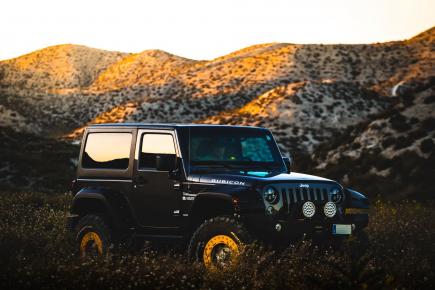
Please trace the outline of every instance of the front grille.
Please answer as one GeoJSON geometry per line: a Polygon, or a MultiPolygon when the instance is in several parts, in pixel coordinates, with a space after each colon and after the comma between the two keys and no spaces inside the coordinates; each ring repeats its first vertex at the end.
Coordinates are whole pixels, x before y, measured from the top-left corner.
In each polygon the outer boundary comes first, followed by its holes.
{"type": "MultiPolygon", "coordinates": [[[[299,208],[305,201],[310,201],[317,205],[324,205],[326,202],[331,201],[331,197],[329,193],[332,187],[338,186],[334,183],[309,183],[309,188],[301,187],[301,183],[286,183],[284,184],[274,184],[270,185],[278,190],[281,194],[283,204],[282,205],[285,212],[289,213],[293,207],[299,208]]],[[[305,185],[306,183],[302,183],[305,185]]]]}
{"type": "Polygon", "coordinates": [[[311,188],[300,188],[296,187],[296,188],[289,187],[287,188],[282,188],[281,193],[284,199],[286,200],[288,205],[295,204],[304,201],[316,201],[323,202],[330,201],[330,198],[328,194],[328,189],[324,187],[311,188]]]}

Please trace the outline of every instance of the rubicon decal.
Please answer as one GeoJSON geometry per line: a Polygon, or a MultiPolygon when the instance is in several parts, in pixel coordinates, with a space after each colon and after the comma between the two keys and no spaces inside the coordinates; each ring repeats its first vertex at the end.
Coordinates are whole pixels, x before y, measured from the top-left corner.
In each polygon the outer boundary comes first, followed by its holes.
{"type": "Polygon", "coordinates": [[[235,185],[245,185],[245,182],[232,180],[216,179],[212,179],[211,182],[214,183],[226,184],[235,185]]]}

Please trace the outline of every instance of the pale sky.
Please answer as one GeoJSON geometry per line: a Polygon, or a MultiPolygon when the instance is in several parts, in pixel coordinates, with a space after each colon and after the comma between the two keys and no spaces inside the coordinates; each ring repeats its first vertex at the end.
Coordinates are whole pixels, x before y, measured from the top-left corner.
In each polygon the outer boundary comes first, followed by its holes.
{"type": "Polygon", "coordinates": [[[138,52],[149,49],[161,49],[174,54],[195,59],[211,59],[250,45],[269,42],[310,43],[368,43],[407,39],[435,25],[435,0],[246,0],[218,0],[214,1],[202,0],[124,0],[120,1],[110,0],[0,0],[0,60],[11,58],[52,45],[70,43],[84,45],[97,48],[127,52],[138,52]]]}

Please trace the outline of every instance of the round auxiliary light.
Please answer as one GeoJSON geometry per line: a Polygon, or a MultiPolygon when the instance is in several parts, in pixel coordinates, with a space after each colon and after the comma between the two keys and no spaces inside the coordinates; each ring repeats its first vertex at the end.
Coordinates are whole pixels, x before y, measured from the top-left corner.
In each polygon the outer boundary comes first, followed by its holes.
{"type": "Polygon", "coordinates": [[[331,200],[335,203],[339,203],[342,199],[343,198],[343,194],[340,188],[336,187],[332,187],[330,191],[331,200]]]}
{"type": "Polygon", "coordinates": [[[265,188],[264,192],[263,193],[264,198],[268,203],[272,204],[276,204],[279,200],[279,196],[278,192],[274,188],[269,186],[270,187],[265,188]]]}
{"type": "Polygon", "coordinates": [[[337,211],[337,208],[334,202],[327,202],[324,207],[324,213],[327,217],[331,218],[335,216],[337,211]]]}
{"type": "Polygon", "coordinates": [[[308,201],[304,203],[302,207],[302,212],[305,217],[310,218],[314,216],[316,209],[314,203],[310,201],[308,201]]]}

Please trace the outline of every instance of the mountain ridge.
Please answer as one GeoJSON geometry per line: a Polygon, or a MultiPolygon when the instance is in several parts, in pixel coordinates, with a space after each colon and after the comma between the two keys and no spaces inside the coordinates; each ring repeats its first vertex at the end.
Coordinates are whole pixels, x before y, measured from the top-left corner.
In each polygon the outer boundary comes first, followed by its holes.
{"type": "MultiPolygon", "coordinates": [[[[148,50],[138,53],[113,52],[72,45],[54,46],[14,59],[0,62],[0,125],[21,132],[68,139],[79,139],[85,125],[92,123],[119,122],[166,122],[256,125],[267,127],[273,131],[283,152],[293,152],[298,155],[300,169],[318,170],[320,174],[328,172],[335,178],[355,181],[353,176],[346,173],[340,163],[363,169],[354,171],[363,177],[368,171],[370,178],[403,178],[403,172],[394,171],[395,166],[406,166],[398,160],[407,155],[423,164],[422,169],[433,160],[435,106],[434,102],[435,64],[435,27],[407,40],[370,44],[311,44],[269,43],[250,46],[211,60],[196,60],[180,57],[161,50],[148,50]],[[369,168],[358,166],[366,156],[378,156],[386,163],[369,168]],[[325,145],[334,144],[336,139],[342,141],[333,148],[325,145]]],[[[414,175],[430,182],[426,175],[418,170],[414,175]]],[[[412,181],[413,186],[408,192],[414,192],[420,188],[412,181]]]]}

